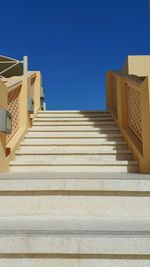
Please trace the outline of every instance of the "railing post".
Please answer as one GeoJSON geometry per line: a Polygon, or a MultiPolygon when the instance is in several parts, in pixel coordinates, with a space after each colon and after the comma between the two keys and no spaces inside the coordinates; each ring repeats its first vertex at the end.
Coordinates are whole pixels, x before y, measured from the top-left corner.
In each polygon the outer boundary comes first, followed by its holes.
{"type": "Polygon", "coordinates": [[[23,74],[26,74],[28,70],[28,56],[24,56],[23,59],[23,74]]]}
{"type": "Polygon", "coordinates": [[[110,110],[112,107],[112,98],[111,83],[111,72],[107,72],[106,77],[106,110],[109,111],[110,111],[110,110]]]}
{"type": "Polygon", "coordinates": [[[141,91],[141,111],[142,129],[142,135],[143,151],[143,155],[140,168],[142,172],[149,173],[150,173],[150,75],[146,78],[142,84],[140,89],[141,91]]]}
{"type": "Polygon", "coordinates": [[[28,89],[30,86],[30,79],[28,77],[24,77],[26,78],[23,78],[22,83],[22,89],[20,95],[20,103],[19,107],[20,119],[20,123],[19,121],[20,127],[22,127],[26,129],[29,127],[31,127],[30,115],[28,113],[27,98],[28,100],[28,89]]]}
{"type": "MultiPolygon", "coordinates": [[[[0,172],[5,171],[7,171],[9,167],[8,160],[6,158],[6,134],[0,132],[0,172]]],[[[7,88],[1,80],[0,82],[0,108],[6,109],[7,107],[7,88]]]]}
{"type": "Polygon", "coordinates": [[[34,114],[36,114],[40,109],[41,111],[41,107],[40,92],[42,84],[41,72],[40,74],[40,72],[36,72],[36,78],[34,88],[34,114]]]}

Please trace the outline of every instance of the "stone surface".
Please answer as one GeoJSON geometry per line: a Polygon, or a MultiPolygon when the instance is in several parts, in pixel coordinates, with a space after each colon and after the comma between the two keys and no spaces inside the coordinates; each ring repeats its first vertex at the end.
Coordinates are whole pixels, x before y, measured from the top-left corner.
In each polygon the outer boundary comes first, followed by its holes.
{"type": "Polygon", "coordinates": [[[10,164],[10,173],[0,174],[0,266],[14,267],[18,266],[43,267],[71,267],[78,267],[110,267],[115,266],[132,267],[136,266],[149,267],[150,261],[150,176],[138,174],[138,165],[111,116],[109,112],[58,111],[39,112],[34,121],[34,126],[29,130],[16,153],[16,157],[10,164]]]}

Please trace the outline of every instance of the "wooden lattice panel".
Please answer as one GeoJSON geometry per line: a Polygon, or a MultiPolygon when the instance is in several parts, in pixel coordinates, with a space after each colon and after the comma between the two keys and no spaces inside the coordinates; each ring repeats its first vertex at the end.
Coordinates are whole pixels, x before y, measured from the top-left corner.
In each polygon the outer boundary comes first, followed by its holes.
{"type": "Polygon", "coordinates": [[[19,87],[13,90],[9,92],[8,92],[7,109],[12,115],[12,133],[9,135],[7,135],[7,141],[11,140],[10,139],[16,131],[18,129],[19,125],[19,97],[21,88],[19,87]]]}
{"type": "Polygon", "coordinates": [[[127,91],[128,109],[128,124],[131,130],[135,133],[138,138],[142,141],[142,131],[141,114],[141,107],[140,94],[140,90],[137,89],[139,88],[130,87],[132,86],[127,85],[127,91]]]}

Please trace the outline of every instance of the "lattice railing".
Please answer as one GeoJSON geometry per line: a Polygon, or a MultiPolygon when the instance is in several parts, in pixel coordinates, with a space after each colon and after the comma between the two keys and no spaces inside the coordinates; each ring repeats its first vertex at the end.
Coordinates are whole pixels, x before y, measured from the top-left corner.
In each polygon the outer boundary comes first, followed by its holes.
{"type": "Polygon", "coordinates": [[[7,135],[7,142],[8,142],[18,129],[19,127],[19,97],[21,89],[20,85],[19,87],[15,88],[16,89],[11,90],[8,92],[7,109],[12,115],[12,133],[9,135],[7,135]]]}
{"type": "Polygon", "coordinates": [[[141,97],[140,88],[129,82],[126,83],[127,89],[127,95],[128,113],[128,125],[129,127],[140,140],[141,142],[142,140],[142,130],[141,113],[141,97]]]}
{"type": "MultiPolygon", "coordinates": [[[[139,171],[146,173],[150,173],[150,81],[149,68],[147,64],[147,71],[144,76],[142,71],[140,75],[140,71],[136,65],[132,61],[133,66],[132,70],[114,71],[109,71],[106,76],[107,80],[106,87],[106,104],[107,110],[111,113],[120,129],[122,135],[128,146],[133,153],[133,159],[139,161],[139,171]],[[115,107],[117,107],[117,118],[114,113],[115,107]]],[[[142,68],[145,67],[142,62],[142,66],[139,66],[143,72],[142,68]]]]}

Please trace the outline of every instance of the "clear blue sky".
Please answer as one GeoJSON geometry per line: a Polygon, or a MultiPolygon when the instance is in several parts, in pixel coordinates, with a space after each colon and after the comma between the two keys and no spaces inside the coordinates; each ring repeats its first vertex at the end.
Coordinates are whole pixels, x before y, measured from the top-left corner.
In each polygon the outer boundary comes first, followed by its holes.
{"type": "Polygon", "coordinates": [[[20,59],[25,55],[29,56],[30,70],[41,70],[43,77],[43,84],[45,89],[47,106],[50,109],[105,109],[105,74],[108,69],[120,69],[127,55],[150,54],[150,18],[148,6],[148,0],[83,0],[54,0],[40,1],[30,0],[23,1],[19,0],[7,1],[1,1],[1,40],[0,44],[1,50],[1,54],[20,59]]]}

